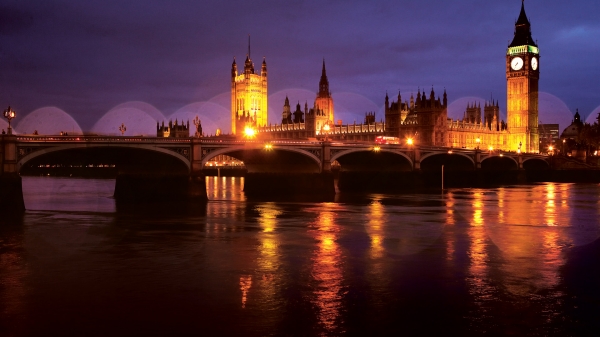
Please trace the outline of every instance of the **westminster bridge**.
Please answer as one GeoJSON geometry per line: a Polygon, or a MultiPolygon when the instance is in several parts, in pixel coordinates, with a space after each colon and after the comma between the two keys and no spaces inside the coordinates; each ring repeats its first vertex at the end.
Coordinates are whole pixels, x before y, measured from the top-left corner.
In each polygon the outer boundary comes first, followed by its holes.
{"type": "Polygon", "coordinates": [[[442,180],[441,172],[445,172],[448,182],[467,182],[487,171],[487,177],[514,176],[529,170],[549,170],[551,157],[545,155],[487,150],[447,148],[400,144],[375,144],[371,142],[358,142],[283,140],[269,141],[216,138],[169,138],[113,136],[53,136],[1,135],[0,206],[20,209],[22,204],[21,182],[19,173],[23,167],[51,162],[65,164],[82,161],[115,165],[118,170],[115,192],[116,200],[127,200],[161,198],[207,198],[203,169],[208,161],[219,155],[227,155],[243,161],[247,171],[244,190],[247,195],[270,194],[335,194],[332,163],[341,165],[338,185],[341,190],[351,190],[357,187],[381,186],[398,188],[442,180]]]}

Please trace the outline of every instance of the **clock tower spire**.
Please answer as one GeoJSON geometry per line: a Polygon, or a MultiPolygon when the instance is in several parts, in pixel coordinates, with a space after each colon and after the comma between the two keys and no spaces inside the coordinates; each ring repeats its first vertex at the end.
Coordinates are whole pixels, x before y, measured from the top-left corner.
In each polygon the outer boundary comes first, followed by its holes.
{"type": "Polygon", "coordinates": [[[524,2],[522,2],[521,10],[515,25],[514,37],[507,50],[506,59],[507,94],[507,127],[510,135],[508,146],[510,150],[528,152],[539,152],[538,113],[539,52],[539,48],[531,36],[531,24],[525,12],[524,2]]]}

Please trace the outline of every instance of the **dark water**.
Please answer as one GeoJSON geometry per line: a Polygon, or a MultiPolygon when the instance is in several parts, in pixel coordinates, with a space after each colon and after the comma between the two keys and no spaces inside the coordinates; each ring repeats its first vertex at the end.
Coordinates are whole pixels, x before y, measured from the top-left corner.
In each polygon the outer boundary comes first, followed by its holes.
{"type": "Polygon", "coordinates": [[[23,177],[26,212],[22,224],[3,223],[0,229],[0,336],[216,336],[459,335],[566,336],[597,335],[600,328],[600,185],[551,184],[484,189],[456,189],[434,194],[339,196],[337,202],[250,202],[242,195],[243,178],[207,178],[210,201],[205,205],[162,204],[140,211],[117,212],[112,197],[115,180],[95,180],[23,177]]]}

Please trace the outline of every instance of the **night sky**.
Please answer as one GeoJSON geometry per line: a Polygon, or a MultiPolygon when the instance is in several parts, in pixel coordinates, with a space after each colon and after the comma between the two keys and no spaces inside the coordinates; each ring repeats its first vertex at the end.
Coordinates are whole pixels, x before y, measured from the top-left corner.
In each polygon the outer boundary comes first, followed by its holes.
{"type": "MultiPolygon", "coordinates": [[[[294,104],[314,101],[324,58],[335,106],[335,119],[345,123],[362,122],[367,111],[374,111],[378,121],[382,119],[385,93],[395,100],[399,89],[404,99],[424,88],[429,93],[433,85],[437,96],[447,90],[450,105],[449,118],[461,118],[468,102],[498,99],[504,120],[506,103],[505,54],[513,35],[521,0],[488,1],[474,0],[453,1],[430,0],[353,1],[347,0],[293,1],[260,0],[250,1],[148,1],[54,1],[3,0],[0,4],[0,106],[3,110],[10,104],[18,114],[12,125],[20,133],[92,132],[117,134],[121,122],[127,126],[126,135],[155,134],[156,121],[201,118],[205,133],[214,133],[217,127],[230,131],[230,69],[234,56],[241,65],[248,51],[248,34],[251,38],[251,56],[258,71],[264,55],[268,64],[269,122],[279,123],[286,94],[294,104]]],[[[560,123],[561,130],[570,124],[576,108],[587,122],[593,122],[600,111],[600,2],[587,0],[526,0],[525,8],[532,25],[532,34],[540,49],[540,123],[560,123]]],[[[0,127],[7,127],[3,118],[0,127]]]]}

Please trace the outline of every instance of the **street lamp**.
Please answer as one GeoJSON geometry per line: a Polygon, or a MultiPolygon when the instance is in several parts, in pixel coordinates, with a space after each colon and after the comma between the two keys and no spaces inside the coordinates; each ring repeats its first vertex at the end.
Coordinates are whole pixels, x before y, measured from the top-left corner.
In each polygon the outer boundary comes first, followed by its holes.
{"type": "Polygon", "coordinates": [[[477,139],[476,137],[476,145],[477,143],[476,148],[477,149],[479,149],[481,140],[480,140],[479,136],[477,139]]]}
{"type": "Polygon", "coordinates": [[[15,111],[9,106],[8,107],[8,108],[3,111],[4,116],[8,121],[8,127],[7,132],[8,134],[12,134],[11,121],[16,115],[15,111]]]}
{"type": "Polygon", "coordinates": [[[244,132],[246,138],[254,138],[256,135],[256,130],[249,126],[246,126],[244,132]]]}
{"type": "Polygon", "coordinates": [[[123,122],[122,124],[119,128],[119,130],[122,134],[123,137],[125,130],[126,132],[126,127],[123,122]]]}
{"type": "Polygon", "coordinates": [[[408,144],[406,145],[412,146],[413,144],[413,140],[412,138],[408,138],[406,142],[408,144]]]}
{"type": "Polygon", "coordinates": [[[327,139],[330,129],[329,123],[325,123],[327,124],[324,124],[322,128],[322,132],[325,136],[325,141],[327,141],[327,139]]]}
{"type": "Polygon", "coordinates": [[[195,136],[198,137],[202,136],[201,126],[201,122],[197,114],[193,120],[193,124],[197,127],[196,128],[195,136]]]}

